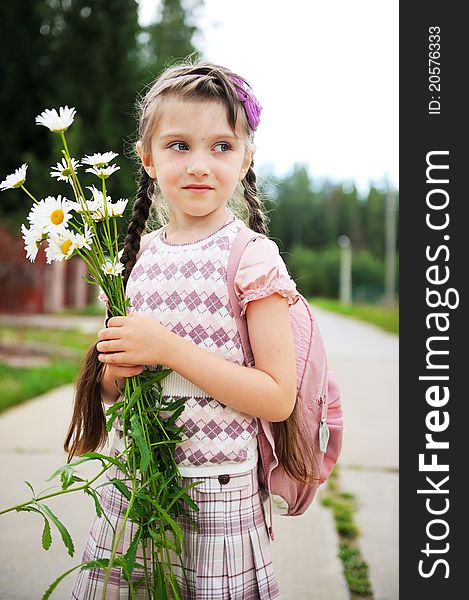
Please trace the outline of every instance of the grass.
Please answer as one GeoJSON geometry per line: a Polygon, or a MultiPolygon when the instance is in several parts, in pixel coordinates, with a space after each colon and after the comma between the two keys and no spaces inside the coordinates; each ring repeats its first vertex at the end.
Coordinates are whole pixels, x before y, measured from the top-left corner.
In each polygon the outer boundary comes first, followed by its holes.
{"type": "Polygon", "coordinates": [[[333,514],[340,541],[339,546],[339,557],[342,561],[344,573],[351,595],[352,600],[356,598],[371,600],[373,595],[367,563],[362,559],[357,542],[359,535],[359,530],[354,520],[354,514],[356,510],[356,500],[354,495],[340,490],[338,476],[338,466],[336,466],[329,477],[327,484],[327,491],[321,495],[321,504],[331,509],[333,514]]]}
{"type": "Polygon", "coordinates": [[[51,361],[49,365],[40,366],[14,367],[0,361],[0,383],[2,391],[0,398],[0,412],[17,404],[21,403],[61,385],[75,382],[80,365],[80,358],[91,344],[97,341],[97,334],[86,334],[77,329],[66,330],[58,329],[47,329],[31,327],[25,327],[1,326],[0,331],[0,340],[5,343],[19,345],[31,342],[41,342],[50,347],[54,348],[54,354],[50,356],[51,361]],[[61,358],[61,348],[77,350],[77,359],[73,360],[61,358]]]}
{"type": "Polygon", "coordinates": [[[399,333],[399,311],[397,307],[390,309],[380,305],[364,304],[359,303],[350,305],[341,304],[340,301],[326,298],[310,298],[308,300],[312,305],[358,319],[362,320],[377,326],[386,331],[397,334],[399,333]]]}
{"type": "Polygon", "coordinates": [[[48,366],[28,367],[16,368],[0,362],[0,380],[2,389],[2,393],[0,397],[0,413],[6,409],[30,399],[61,385],[74,382],[78,369],[78,364],[71,361],[55,360],[48,366]]]}
{"type": "Polygon", "coordinates": [[[41,342],[48,345],[57,347],[57,354],[60,354],[60,347],[75,349],[81,351],[86,350],[90,344],[97,341],[97,334],[87,334],[82,332],[78,329],[50,329],[34,327],[16,326],[0,326],[0,341],[7,343],[14,343],[41,342]]]}
{"type": "Polygon", "coordinates": [[[59,312],[55,313],[58,316],[102,316],[104,320],[105,312],[106,312],[104,303],[97,301],[96,303],[90,304],[82,308],[67,308],[59,312]]]}

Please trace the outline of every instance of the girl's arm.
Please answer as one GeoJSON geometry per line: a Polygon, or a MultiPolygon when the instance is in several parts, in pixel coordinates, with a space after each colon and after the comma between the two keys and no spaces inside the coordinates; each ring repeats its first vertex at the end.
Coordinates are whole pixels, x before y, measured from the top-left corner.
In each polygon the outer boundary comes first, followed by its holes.
{"type": "Polygon", "coordinates": [[[137,365],[148,364],[162,364],[173,369],[217,400],[243,413],[262,418],[272,422],[286,420],[293,410],[296,396],[296,369],[294,347],[288,311],[288,300],[277,293],[267,297],[249,302],[246,311],[250,341],[255,361],[255,368],[246,367],[232,362],[204,349],[172,332],[153,318],[135,313],[125,317],[114,317],[108,321],[108,328],[100,330],[98,348],[102,362],[116,365],[122,363],[137,365]]]}

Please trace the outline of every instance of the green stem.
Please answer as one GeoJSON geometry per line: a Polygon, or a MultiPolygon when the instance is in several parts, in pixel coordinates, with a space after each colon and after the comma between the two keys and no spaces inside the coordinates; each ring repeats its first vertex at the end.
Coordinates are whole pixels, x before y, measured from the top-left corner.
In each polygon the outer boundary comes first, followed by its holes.
{"type": "Polygon", "coordinates": [[[71,158],[64,132],[62,130],[60,133],[65,152],[65,156],[71,170],[72,177],[78,190],[80,195],[84,198],[84,193],[82,187],[76,174],[72,167],[71,158]]]}
{"type": "Polygon", "coordinates": [[[0,511],[0,515],[17,510],[29,505],[32,502],[36,502],[44,500],[61,495],[78,491],[82,491],[90,487],[90,485],[105,473],[110,467],[113,463],[109,463],[94,477],[90,480],[88,480],[83,484],[77,487],[70,488],[35,498],[26,502],[19,504],[4,510],[0,511]]]}
{"type": "Polygon", "coordinates": [[[38,200],[23,186],[25,185],[20,185],[21,189],[36,203],[38,203],[38,200]]]}

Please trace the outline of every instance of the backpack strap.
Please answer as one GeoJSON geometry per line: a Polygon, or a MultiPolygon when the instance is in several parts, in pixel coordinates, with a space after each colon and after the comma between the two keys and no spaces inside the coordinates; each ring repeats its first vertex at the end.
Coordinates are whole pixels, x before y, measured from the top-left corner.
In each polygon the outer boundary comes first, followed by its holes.
{"type": "Polygon", "coordinates": [[[254,361],[248,333],[247,323],[245,316],[241,317],[241,309],[239,305],[239,299],[236,293],[234,282],[241,258],[248,244],[259,237],[266,237],[261,234],[254,232],[244,225],[237,234],[232,244],[227,266],[227,280],[230,303],[233,310],[234,316],[241,339],[246,365],[251,367],[254,365],[254,361]]]}
{"type": "MultiPolygon", "coordinates": [[[[254,359],[250,343],[246,318],[245,316],[241,317],[241,308],[239,304],[239,299],[236,293],[234,282],[241,258],[248,244],[259,237],[265,237],[264,235],[254,232],[244,225],[237,234],[232,244],[227,265],[227,279],[229,298],[238,331],[240,335],[245,362],[247,366],[254,367],[254,359]]],[[[270,526],[268,528],[268,532],[271,539],[274,540],[273,523],[272,517],[273,513],[272,500],[268,482],[266,481],[269,503],[270,526]]],[[[263,420],[258,418],[258,427],[269,439],[271,446],[273,446],[273,438],[270,429],[267,425],[263,426],[263,420]]]]}

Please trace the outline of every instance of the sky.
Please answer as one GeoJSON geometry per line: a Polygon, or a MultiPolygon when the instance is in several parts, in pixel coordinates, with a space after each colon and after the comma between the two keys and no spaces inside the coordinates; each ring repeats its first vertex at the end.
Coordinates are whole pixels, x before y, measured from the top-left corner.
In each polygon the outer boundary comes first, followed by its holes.
{"type": "MultiPolygon", "coordinates": [[[[256,171],[270,170],[280,176],[290,172],[295,164],[305,164],[314,182],[320,183],[325,177],[334,182],[355,183],[361,193],[365,194],[371,184],[381,188],[398,189],[398,0],[291,0],[287,2],[271,0],[205,0],[194,21],[202,33],[193,41],[208,60],[224,65],[247,79],[262,107],[261,122],[256,133],[256,171]]],[[[139,0],[141,24],[146,24],[157,16],[161,0],[139,0]]]]}

